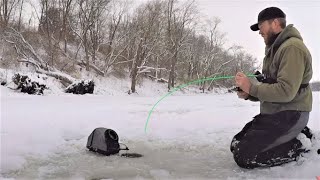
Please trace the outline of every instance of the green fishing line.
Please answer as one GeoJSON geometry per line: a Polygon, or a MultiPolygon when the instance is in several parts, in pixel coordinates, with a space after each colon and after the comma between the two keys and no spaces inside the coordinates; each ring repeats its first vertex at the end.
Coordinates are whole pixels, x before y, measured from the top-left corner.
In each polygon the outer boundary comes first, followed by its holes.
{"type": "MultiPolygon", "coordinates": [[[[145,128],[144,129],[146,134],[148,124],[152,113],[155,108],[159,103],[161,101],[168,96],[181,89],[192,84],[202,82],[208,81],[212,81],[224,79],[231,79],[236,77],[234,76],[217,76],[219,77],[215,77],[200,79],[189,82],[185,84],[183,84],[173,89],[169,92],[163,96],[157,101],[149,112],[149,114],[147,120],[145,124],[145,128]]],[[[250,74],[246,76],[249,77],[254,77],[257,75],[250,74]]]]}

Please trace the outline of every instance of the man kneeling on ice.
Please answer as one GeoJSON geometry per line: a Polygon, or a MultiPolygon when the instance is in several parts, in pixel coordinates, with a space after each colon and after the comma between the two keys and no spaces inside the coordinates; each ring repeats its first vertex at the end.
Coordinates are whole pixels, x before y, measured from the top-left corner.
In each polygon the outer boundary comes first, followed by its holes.
{"type": "Polygon", "coordinates": [[[263,38],[266,45],[265,57],[263,61],[262,73],[264,78],[259,82],[251,82],[244,73],[238,72],[235,78],[236,84],[242,91],[237,92],[240,99],[256,101],[260,101],[260,113],[237,134],[234,137],[231,143],[231,151],[233,154],[235,162],[241,167],[245,168],[268,167],[279,165],[296,160],[301,154],[309,151],[304,149],[301,142],[296,138],[300,133],[304,133],[307,137],[311,139],[312,135],[307,125],[309,118],[309,113],[312,108],[312,93],[308,83],[312,77],[312,65],[310,52],[305,45],[300,34],[296,28],[291,25],[286,26],[286,16],[284,12],[278,8],[274,7],[269,7],[260,12],[258,16],[258,23],[251,26],[251,31],[258,31],[263,38]]]}

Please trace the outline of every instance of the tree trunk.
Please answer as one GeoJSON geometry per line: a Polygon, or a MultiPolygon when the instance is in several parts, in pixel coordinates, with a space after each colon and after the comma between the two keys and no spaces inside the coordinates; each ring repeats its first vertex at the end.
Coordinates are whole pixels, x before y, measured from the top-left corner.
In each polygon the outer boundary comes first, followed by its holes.
{"type": "Polygon", "coordinates": [[[25,0],[22,0],[20,10],[19,16],[18,27],[18,31],[21,31],[21,20],[22,12],[24,1],[25,0]]]}
{"type": "Polygon", "coordinates": [[[175,68],[177,60],[177,54],[178,54],[177,50],[175,50],[174,55],[171,60],[171,66],[169,76],[168,86],[168,90],[171,90],[169,89],[174,88],[175,76],[175,68]]]}
{"type": "MultiPolygon", "coordinates": [[[[202,84],[202,93],[206,92],[205,91],[205,87],[206,81],[203,81],[202,84]]],[[[208,74],[208,70],[206,70],[205,74],[204,79],[207,78],[208,74]]]]}
{"type": "Polygon", "coordinates": [[[191,64],[189,62],[188,67],[188,71],[187,76],[188,80],[190,80],[191,74],[191,64]]]}
{"type": "Polygon", "coordinates": [[[4,27],[7,27],[9,18],[8,15],[9,17],[8,12],[8,0],[3,0],[3,8],[2,12],[3,10],[2,16],[3,14],[3,18],[1,19],[3,19],[3,23],[4,27]]]}
{"type": "Polygon", "coordinates": [[[135,86],[136,86],[137,77],[138,73],[138,66],[141,65],[142,57],[141,58],[142,50],[142,39],[141,39],[138,46],[136,56],[132,66],[131,77],[132,81],[131,82],[131,92],[134,93],[136,92],[135,86]]]}
{"type": "Polygon", "coordinates": [[[87,31],[84,32],[83,40],[85,52],[86,69],[86,71],[89,71],[90,67],[89,69],[90,66],[89,57],[88,47],[87,36],[87,31]]]}

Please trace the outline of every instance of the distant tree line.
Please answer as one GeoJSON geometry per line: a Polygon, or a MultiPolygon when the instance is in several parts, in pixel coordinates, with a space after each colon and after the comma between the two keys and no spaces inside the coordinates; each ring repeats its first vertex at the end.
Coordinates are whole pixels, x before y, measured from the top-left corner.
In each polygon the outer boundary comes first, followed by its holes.
{"type": "MultiPolygon", "coordinates": [[[[29,3],[34,9],[40,8],[40,12],[34,11],[32,18],[27,21],[23,20],[26,3],[24,0],[1,0],[0,5],[1,47],[1,66],[10,67],[22,62],[35,67],[36,71],[56,77],[66,84],[72,84],[71,76],[76,77],[79,70],[86,71],[93,71],[100,76],[106,76],[112,73],[123,76],[129,76],[131,80],[130,93],[136,92],[136,84],[144,77],[167,84],[168,91],[178,84],[197,79],[226,75],[234,75],[238,70],[247,73],[252,73],[257,67],[256,58],[245,52],[241,46],[226,47],[225,33],[220,31],[221,20],[215,17],[211,18],[200,17],[195,1],[159,0],[149,1],[136,7],[134,2],[119,0],[38,0],[35,4],[29,3]],[[38,22],[37,27],[31,22],[38,22]]],[[[212,90],[215,86],[229,87],[233,85],[233,81],[223,80],[217,82],[204,82],[197,84],[202,91],[212,90]]]]}

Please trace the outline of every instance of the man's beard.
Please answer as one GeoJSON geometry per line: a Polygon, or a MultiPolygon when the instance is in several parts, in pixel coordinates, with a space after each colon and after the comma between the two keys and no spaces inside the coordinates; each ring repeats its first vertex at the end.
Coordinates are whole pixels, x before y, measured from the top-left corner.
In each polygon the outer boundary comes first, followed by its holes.
{"type": "Polygon", "coordinates": [[[271,46],[274,42],[278,36],[280,34],[275,34],[274,32],[270,31],[268,32],[267,41],[265,42],[267,46],[271,46]]]}

